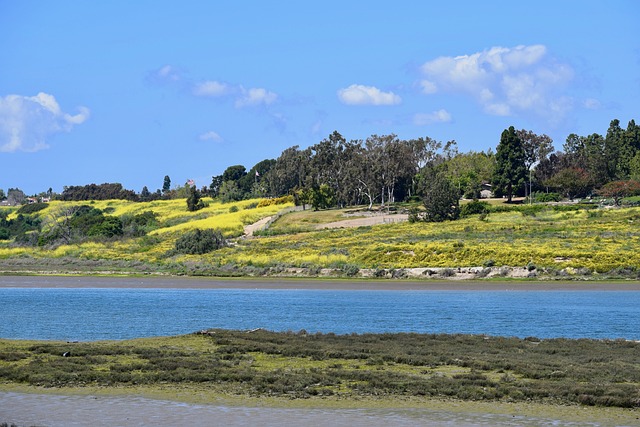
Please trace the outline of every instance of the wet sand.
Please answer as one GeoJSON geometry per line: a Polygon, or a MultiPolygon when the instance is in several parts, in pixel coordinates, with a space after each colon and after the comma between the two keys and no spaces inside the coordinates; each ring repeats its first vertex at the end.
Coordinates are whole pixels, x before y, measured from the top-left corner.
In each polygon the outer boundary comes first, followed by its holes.
{"type": "Polygon", "coordinates": [[[94,276],[50,276],[0,276],[0,288],[116,288],[181,289],[302,289],[325,290],[413,290],[436,291],[450,290],[473,291],[573,291],[640,291],[640,282],[636,281],[584,281],[566,282],[544,281],[428,281],[352,279],[298,279],[276,278],[223,278],[167,277],[146,276],[142,277],[94,276]]]}
{"type": "Polygon", "coordinates": [[[216,404],[198,404],[146,398],[138,396],[71,395],[0,392],[0,422],[13,423],[21,426],[34,425],[54,427],[81,426],[175,426],[179,425],[200,426],[287,426],[322,425],[360,427],[415,426],[459,426],[463,427],[482,426],[606,426],[633,425],[637,420],[637,412],[621,410],[603,410],[610,413],[590,418],[590,411],[579,407],[564,409],[564,415],[530,415],[526,409],[521,414],[517,404],[502,413],[475,411],[471,408],[459,408],[457,403],[452,403],[450,408],[345,408],[287,408],[268,406],[227,406],[216,404]]]}

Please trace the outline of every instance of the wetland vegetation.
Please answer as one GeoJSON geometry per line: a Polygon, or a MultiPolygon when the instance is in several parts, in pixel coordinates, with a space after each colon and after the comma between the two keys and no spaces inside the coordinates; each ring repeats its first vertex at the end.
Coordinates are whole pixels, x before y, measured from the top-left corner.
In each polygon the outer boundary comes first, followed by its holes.
{"type": "Polygon", "coordinates": [[[640,368],[636,360],[640,344],[623,340],[553,339],[491,337],[487,336],[421,334],[415,333],[344,335],[298,332],[207,330],[183,336],[116,341],[67,343],[61,342],[0,340],[0,380],[6,387],[12,384],[51,388],[66,387],[105,387],[109,388],[146,387],[179,387],[193,392],[204,391],[232,396],[261,397],[278,397],[288,399],[399,399],[411,397],[480,401],[525,402],[634,408],[640,406],[640,368]]]}

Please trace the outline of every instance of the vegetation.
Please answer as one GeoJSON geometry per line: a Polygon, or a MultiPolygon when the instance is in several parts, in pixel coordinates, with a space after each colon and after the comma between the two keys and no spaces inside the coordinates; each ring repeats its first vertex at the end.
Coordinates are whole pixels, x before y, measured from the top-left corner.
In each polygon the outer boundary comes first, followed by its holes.
{"type": "Polygon", "coordinates": [[[496,195],[507,195],[507,202],[511,202],[516,189],[524,185],[527,170],[525,164],[525,151],[523,142],[518,136],[513,126],[503,132],[496,153],[496,167],[493,179],[493,185],[496,195]]]}
{"type": "Polygon", "coordinates": [[[226,242],[222,234],[219,230],[214,230],[210,229],[202,230],[197,228],[187,232],[178,238],[175,244],[175,250],[179,253],[193,255],[201,255],[226,246],[226,242]]]}
{"type": "Polygon", "coordinates": [[[430,278],[432,269],[456,269],[486,266],[489,259],[493,268],[537,266],[528,275],[547,278],[640,278],[639,231],[640,207],[605,209],[594,203],[559,205],[534,204],[530,205],[505,204],[502,200],[465,202],[461,206],[461,219],[436,223],[400,221],[401,213],[419,204],[408,204],[374,214],[365,207],[354,209],[285,212],[293,205],[291,198],[238,201],[232,206],[209,200],[209,206],[193,213],[184,209],[184,200],[158,200],[144,203],[115,200],[90,203],[51,201],[46,208],[27,215],[11,210],[0,210],[0,271],[96,271],[155,272],[206,275],[247,275],[294,274],[317,275],[326,267],[338,275],[357,271],[359,275],[406,277],[409,269],[423,269],[418,277],[430,278]],[[189,242],[195,229],[206,235],[216,229],[231,244],[201,255],[190,254],[191,250],[176,250],[178,239],[189,242]],[[399,219],[375,226],[323,229],[322,225],[342,220],[361,219],[382,214],[394,219],[394,211],[399,219]],[[270,216],[274,222],[256,238],[244,239],[244,226],[270,216]]]}
{"type": "Polygon", "coordinates": [[[230,394],[253,396],[285,396],[289,398],[306,398],[320,396],[389,398],[407,396],[417,396],[464,400],[517,401],[608,406],[634,408],[640,406],[640,369],[636,360],[640,344],[621,340],[612,341],[555,339],[548,340],[459,335],[416,334],[412,333],[347,335],[295,333],[278,333],[261,330],[249,331],[208,330],[186,336],[111,342],[76,343],[0,340],[0,381],[44,387],[163,385],[220,390],[230,394]]]}
{"type": "Polygon", "coordinates": [[[504,131],[496,151],[460,153],[454,140],[444,144],[427,137],[403,141],[394,135],[373,135],[364,140],[348,140],[337,132],[309,148],[289,147],[275,160],[263,160],[247,171],[243,165],[231,165],[220,175],[213,177],[211,185],[197,190],[192,181],[172,188],[169,176],[164,177],[161,190],[152,193],[145,187],[139,195],[117,183],[68,187],[58,196],[51,189],[35,198],[27,198],[21,190],[12,187],[6,194],[8,204],[23,203],[22,207],[0,209],[0,263],[3,269],[16,271],[19,265],[40,266],[42,271],[59,259],[98,266],[143,265],[143,270],[188,274],[285,274],[295,269],[314,275],[326,268],[348,274],[405,276],[404,269],[433,268],[456,269],[488,265],[514,267],[537,266],[528,275],[638,277],[638,212],[633,208],[609,211],[597,209],[599,205],[640,205],[640,130],[632,119],[624,130],[617,119],[612,121],[606,135],[568,136],[562,152],[554,152],[550,137],[511,127],[504,131]],[[348,218],[411,211],[410,219],[442,223],[436,226],[420,221],[407,224],[387,217],[390,224],[352,229],[321,230],[323,224],[348,218]],[[204,238],[214,232],[217,241],[234,241],[216,250],[188,248],[184,241],[196,229],[204,238]],[[476,200],[491,188],[511,201],[514,196],[524,195],[528,178],[528,206],[506,206],[501,199],[485,206],[476,200]],[[242,239],[245,226],[272,215],[267,229],[254,233],[260,239],[242,239]],[[545,205],[564,198],[586,200],[568,207],[545,205]],[[304,212],[281,214],[296,203],[304,212]],[[460,195],[467,195],[475,200],[459,204],[460,195]],[[306,211],[308,204],[317,212],[306,211]]]}

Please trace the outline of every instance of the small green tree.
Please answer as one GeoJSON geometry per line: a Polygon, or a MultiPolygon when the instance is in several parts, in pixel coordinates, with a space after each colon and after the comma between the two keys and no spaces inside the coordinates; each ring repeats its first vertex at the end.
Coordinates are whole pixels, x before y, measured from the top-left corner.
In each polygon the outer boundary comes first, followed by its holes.
{"type": "Polygon", "coordinates": [[[186,201],[187,203],[187,209],[192,212],[199,210],[205,207],[205,205],[201,198],[200,192],[196,189],[195,184],[189,188],[189,194],[186,201]]]}
{"type": "Polygon", "coordinates": [[[334,205],[334,193],[332,189],[329,185],[325,184],[321,184],[320,186],[311,190],[311,203],[314,210],[326,209],[334,205]]]}
{"type": "Polygon", "coordinates": [[[423,220],[427,222],[439,222],[458,219],[460,215],[459,199],[460,195],[458,189],[447,179],[441,174],[435,174],[425,188],[423,198],[423,203],[425,210],[421,215],[423,220]]]}
{"type": "Polygon", "coordinates": [[[524,185],[527,172],[525,161],[526,156],[523,144],[516,132],[513,126],[512,126],[502,132],[501,139],[496,152],[496,167],[493,178],[493,184],[494,192],[507,195],[508,202],[511,202],[516,189],[524,185]]]}
{"type": "Polygon", "coordinates": [[[170,191],[171,187],[171,180],[169,176],[167,174],[164,178],[162,190],[163,195],[164,194],[166,194],[170,191]]]}

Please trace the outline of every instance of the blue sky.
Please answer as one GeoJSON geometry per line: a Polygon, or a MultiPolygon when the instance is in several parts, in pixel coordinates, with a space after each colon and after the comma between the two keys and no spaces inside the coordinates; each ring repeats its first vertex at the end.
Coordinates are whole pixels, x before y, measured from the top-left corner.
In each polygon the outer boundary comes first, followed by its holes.
{"type": "Polygon", "coordinates": [[[60,193],[65,185],[117,182],[132,190],[161,188],[165,174],[178,186],[192,178],[200,188],[230,165],[242,164],[249,168],[263,159],[278,157],[287,146],[312,146],[336,130],[349,140],[393,133],[404,139],[428,136],[441,141],[456,140],[461,151],[495,149],[502,131],[510,125],[550,135],[559,150],[568,134],[606,133],[610,120],[619,118],[625,128],[630,119],[640,120],[640,2],[634,0],[590,1],[361,1],[233,1],[34,1],[0,0],[0,189],[20,188],[29,195],[52,189],[60,193]]]}

